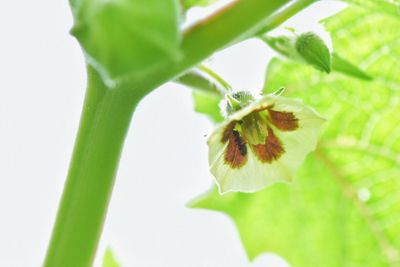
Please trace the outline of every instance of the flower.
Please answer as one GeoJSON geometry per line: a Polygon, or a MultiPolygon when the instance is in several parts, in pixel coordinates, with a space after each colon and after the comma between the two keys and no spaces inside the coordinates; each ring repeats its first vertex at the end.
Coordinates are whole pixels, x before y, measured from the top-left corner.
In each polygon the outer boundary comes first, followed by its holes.
{"type": "Polygon", "coordinates": [[[276,95],[267,95],[257,100],[246,91],[226,95],[226,104],[227,120],[214,130],[208,140],[210,170],[215,177],[220,193],[232,191],[249,192],[255,192],[277,181],[291,181],[294,174],[308,153],[315,149],[320,129],[325,120],[313,110],[305,106],[301,101],[290,99],[276,95]]]}

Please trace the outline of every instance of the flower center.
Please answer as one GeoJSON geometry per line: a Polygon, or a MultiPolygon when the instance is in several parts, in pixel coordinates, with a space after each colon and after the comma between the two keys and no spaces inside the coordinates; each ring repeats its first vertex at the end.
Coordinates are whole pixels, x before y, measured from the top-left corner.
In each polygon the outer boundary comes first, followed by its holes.
{"type": "Polygon", "coordinates": [[[249,149],[253,152],[260,161],[266,163],[270,163],[280,158],[285,152],[284,146],[278,136],[274,133],[274,129],[280,131],[294,131],[299,127],[297,119],[292,112],[277,111],[273,109],[273,105],[255,110],[238,121],[233,121],[227,125],[224,131],[223,136],[221,141],[224,143],[228,142],[224,157],[225,162],[233,168],[240,168],[247,162],[249,149]]]}

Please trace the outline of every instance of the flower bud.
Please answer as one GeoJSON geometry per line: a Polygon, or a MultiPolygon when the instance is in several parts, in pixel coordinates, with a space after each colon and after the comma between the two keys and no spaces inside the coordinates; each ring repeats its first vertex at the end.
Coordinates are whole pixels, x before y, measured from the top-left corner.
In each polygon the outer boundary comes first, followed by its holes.
{"type": "Polygon", "coordinates": [[[230,93],[225,96],[226,102],[227,102],[225,106],[225,111],[228,116],[233,113],[241,109],[249,104],[254,101],[254,97],[253,96],[250,92],[246,91],[237,91],[239,92],[230,93]]]}
{"type": "Polygon", "coordinates": [[[311,32],[307,32],[298,36],[295,43],[295,48],[298,53],[307,63],[312,65],[318,69],[327,73],[330,73],[331,69],[331,60],[330,53],[328,48],[322,39],[317,35],[311,32]]]}

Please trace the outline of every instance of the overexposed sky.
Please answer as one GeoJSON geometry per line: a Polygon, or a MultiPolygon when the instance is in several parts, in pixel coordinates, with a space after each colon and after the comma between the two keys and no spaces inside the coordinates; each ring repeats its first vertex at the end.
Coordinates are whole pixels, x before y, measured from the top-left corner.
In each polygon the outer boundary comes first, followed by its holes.
{"type": "MultiPolygon", "coordinates": [[[[44,0],[40,1],[17,0],[3,2],[0,12],[0,266],[15,267],[40,266],[44,256],[65,178],[77,128],[85,90],[85,72],[83,56],[77,43],[68,33],[73,22],[67,1],[44,0]]],[[[126,142],[102,239],[100,245],[96,266],[100,266],[99,258],[109,244],[124,267],[190,266],[195,267],[282,267],[287,266],[282,259],[271,254],[257,258],[254,263],[249,263],[233,223],[225,216],[214,212],[188,209],[184,206],[189,200],[208,189],[213,181],[207,165],[207,149],[204,136],[212,131],[212,125],[205,117],[194,112],[190,90],[169,82],[145,98],[136,111],[126,142]]],[[[274,53],[258,40],[250,40],[218,53],[207,62],[238,90],[257,90],[261,88],[267,61],[274,53]]],[[[294,18],[289,24],[303,31],[314,30],[326,36],[316,22],[320,19],[338,10],[342,5],[335,2],[321,2],[294,18]]],[[[191,12],[191,16],[201,16],[203,11],[199,9],[191,12]]]]}

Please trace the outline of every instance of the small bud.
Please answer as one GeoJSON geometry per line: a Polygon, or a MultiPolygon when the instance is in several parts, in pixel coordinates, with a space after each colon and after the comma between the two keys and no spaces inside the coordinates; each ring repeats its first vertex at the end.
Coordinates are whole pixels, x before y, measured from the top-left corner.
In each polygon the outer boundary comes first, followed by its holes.
{"type": "Polygon", "coordinates": [[[306,32],[297,37],[295,44],[296,50],[303,59],[308,63],[312,65],[318,69],[327,73],[330,73],[331,69],[331,61],[330,54],[329,50],[323,40],[317,35],[311,32],[306,32]]]}
{"type": "Polygon", "coordinates": [[[249,104],[254,101],[254,97],[253,96],[250,92],[244,91],[240,91],[238,92],[230,93],[225,96],[226,102],[227,102],[225,106],[226,108],[225,112],[228,116],[233,113],[241,109],[249,104]]]}

